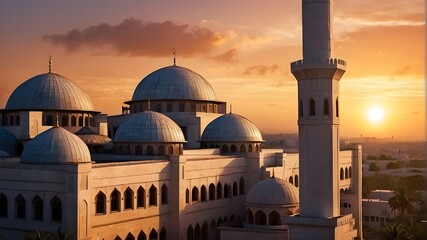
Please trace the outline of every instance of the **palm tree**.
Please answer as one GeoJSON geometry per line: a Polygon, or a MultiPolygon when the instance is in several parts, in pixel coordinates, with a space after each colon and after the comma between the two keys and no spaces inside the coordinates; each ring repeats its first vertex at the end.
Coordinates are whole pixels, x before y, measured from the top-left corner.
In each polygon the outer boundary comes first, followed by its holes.
{"type": "Polygon", "coordinates": [[[382,235],[384,240],[410,240],[414,239],[413,235],[408,230],[404,224],[398,223],[395,222],[381,229],[382,235]]]}
{"type": "Polygon", "coordinates": [[[24,237],[25,240],[47,240],[51,239],[51,237],[49,233],[47,232],[45,232],[41,230],[37,230],[36,233],[36,237],[34,238],[27,236],[24,237]]]}
{"type": "Polygon", "coordinates": [[[415,214],[417,209],[413,204],[416,203],[420,203],[422,200],[422,196],[420,192],[410,191],[405,187],[400,187],[396,192],[395,190],[395,195],[389,199],[389,205],[392,211],[393,212],[398,211],[399,215],[403,216],[407,213],[408,214],[415,214]]]}

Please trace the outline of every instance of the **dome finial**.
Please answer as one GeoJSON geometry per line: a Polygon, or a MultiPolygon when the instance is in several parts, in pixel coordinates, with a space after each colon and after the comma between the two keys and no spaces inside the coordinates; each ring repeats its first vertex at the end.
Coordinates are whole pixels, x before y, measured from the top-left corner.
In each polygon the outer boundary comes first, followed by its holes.
{"type": "Polygon", "coordinates": [[[60,114],[56,113],[56,119],[54,127],[59,127],[59,115],[60,114]]]}
{"type": "Polygon", "coordinates": [[[174,58],[173,57],[174,63],[173,65],[176,66],[176,50],[177,49],[173,48],[173,52],[174,58]]]}
{"type": "Polygon", "coordinates": [[[275,175],[274,168],[272,169],[273,171],[273,173],[271,178],[275,178],[275,175]]]}
{"type": "Polygon", "coordinates": [[[147,110],[150,111],[151,111],[151,106],[150,99],[148,96],[148,101],[147,99],[148,105],[147,110]]]}
{"type": "Polygon", "coordinates": [[[49,73],[51,73],[52,69],[52,55],[49,55],[49,73]]]}
{"type": "Polygon", "coordinates": [[[230,110],[229,114],[232,114],[232,104],[230,104],[230,110]]]}

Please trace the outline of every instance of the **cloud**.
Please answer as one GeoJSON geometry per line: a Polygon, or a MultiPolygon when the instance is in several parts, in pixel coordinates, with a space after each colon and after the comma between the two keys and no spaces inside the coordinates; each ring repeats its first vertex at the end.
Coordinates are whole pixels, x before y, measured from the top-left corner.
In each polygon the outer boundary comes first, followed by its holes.
{"type": "Polygon", "coordinates": [[[279,68],[280,67],[276,64],[270,66],[262,65],[257,65],[246,68],[246,69],[243,73],[243,75],[258,75],[263,76],[267,74],[274,74],[279,68]]]}
{"type": "Polygon", "coordinates": [[[160,23],[146,23],[133,18],[123,20],[120,24],[114,25],[104,23],[86,28],[82,30],[74,29],[64,34],[56,34],[44,35],[43,39],[49,42],[63,47],[69,51],[73,51],[80,50],[85,47],[100,54],[113,54],[129,56],[144,56],[157,57],[170,56],[173,48],[175,48],[178,55],[185,57],[208,53],[227,40],[227,36],[224,35],[205,27],[191,27],[185,24],[177,24],[171,21],[167,21],[160,23]]]}
{"type": "Polygon", "coordinates": [[[211,59],[212,59],[219,62],[225,62],[234,63],[238,62],[237,58],[238,52],[238,50],[234,48],[229,50],[224,53],[211,57],[211,59]]]}

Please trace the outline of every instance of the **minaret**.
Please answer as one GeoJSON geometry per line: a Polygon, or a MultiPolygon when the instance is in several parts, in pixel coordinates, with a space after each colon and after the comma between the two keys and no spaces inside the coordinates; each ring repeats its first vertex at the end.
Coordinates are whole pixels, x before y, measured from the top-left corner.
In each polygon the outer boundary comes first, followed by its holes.
{"type": "Polygon", "coordinates": [[[295,62],[291,63],[291,70],[298,82],[298,114],[299,136],[300,212],[299,217],[291,217],[284,219],[289,227],[289,239],[352,239],[355,235],[353,215],[340,216],[339,165],[339,125],[340,121],[339,110],[339,82],[345,71],[345,61],[333,58],[332,13],[333,0],[302,0],[303,44],[303,59],[295,62]]]}

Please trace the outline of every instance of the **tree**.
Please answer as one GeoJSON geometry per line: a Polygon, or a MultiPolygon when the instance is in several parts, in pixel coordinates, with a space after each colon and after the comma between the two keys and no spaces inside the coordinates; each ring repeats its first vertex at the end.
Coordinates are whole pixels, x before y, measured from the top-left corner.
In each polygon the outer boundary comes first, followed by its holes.
{"type": "Polygon", "coordinates": [[[379,171],[380,169],[378,165],[374,162],[375,163],[371,163],[369,166],[369,171],[379,171]]]}
{"type": "Polygon", "coordinates": [[[382,232],[383,239],[388,240],[408,240],[413,239],[413,235],[410,233],[405,225],[400,223],[395,222],[391,224],[383,228],[382,228],[381,232],[382,232]]]}
{"type": "Polygon", "coordinates": [[[415,191],[411,191],[405,186],[401,187],[397,189],[399,190],[395,191],[395,196],[394,196],[389,199],[389,205],[393,213],[397,210],[398,210],[399,215],[405,215],[406,213],[411,214],[415,214],[417,209],[413,204],[416,203],[421,203],[422,201],[422,196],[419,192],[415,191]]]}

